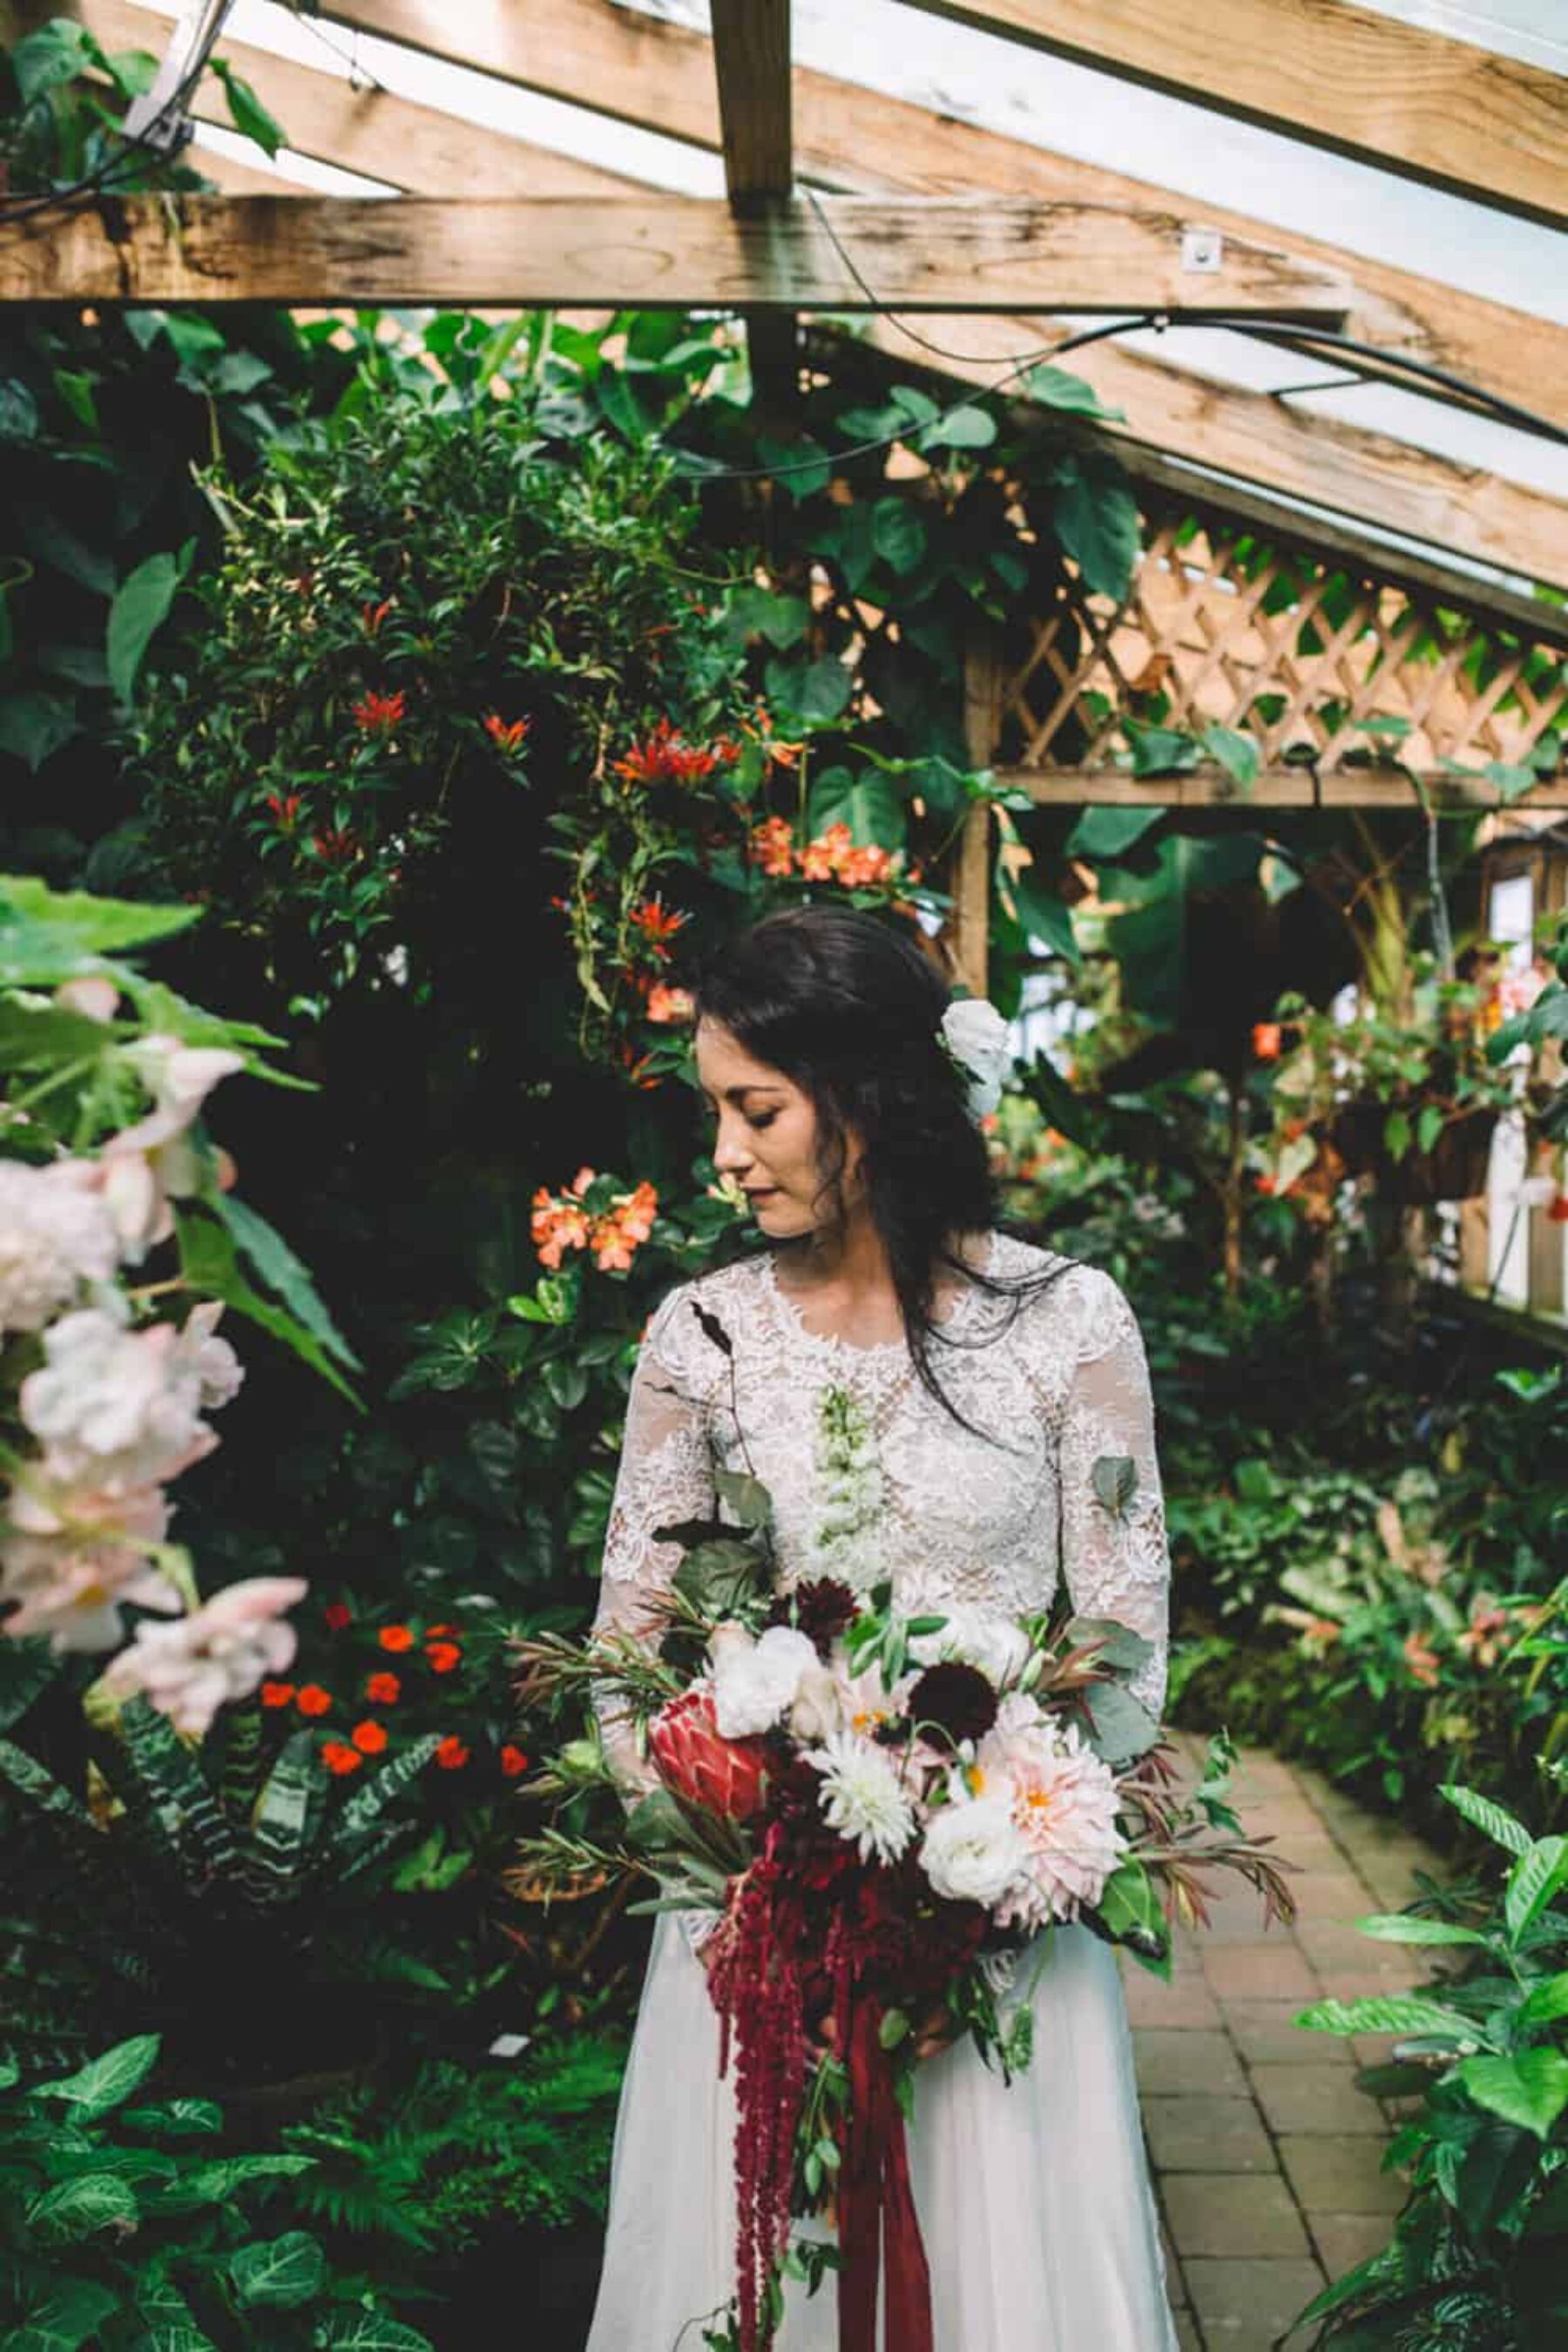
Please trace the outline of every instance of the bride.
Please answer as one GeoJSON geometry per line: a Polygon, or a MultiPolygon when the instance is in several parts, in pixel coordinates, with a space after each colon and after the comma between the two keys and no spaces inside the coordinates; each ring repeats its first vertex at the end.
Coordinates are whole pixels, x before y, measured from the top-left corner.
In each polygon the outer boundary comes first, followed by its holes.
{"type": "MultiPolygon", "coordinates": [[[[715,1513],[713,1470],[748,1468],[771,1490],[783,1583],[821,1572],[824,1540],[844,1574],[842,1530],[823,1531],[816,1398],[828,1382],[852,1391],[875,1432],[879,1491],[860,1538],[910,1612],[969,1607],[1008,1616],[1047,1607],[1061,1579],[1078,1612],[1120,1619],[1155,1644],[1133,1688],[1157,1716],[1163,1695],[1168,1570],[1144,1354],[1131,1308],[1110,1277],[1001,1232],[960,1017],[937,971],[911,940],[868,914],[816,904],[769,918],[721,950],[699,988],[696,1054],[701,1088],[716,1122],[715,1166],[744,1191],[766,1248],[675,1289],[652,1316],[634,1377],[596,1624],[653,1637],[660,1595],[682,1557],[656,1529],[715,1513]],[[1137,1465],[1132,1501],[1114,1513],[1095,1494],[1094,1464],[1107,1455],[1137,1465]]],[[[931,2269],[936,2352],[1176,2352],[1115,1956],[1084,1926],[1055,1926],[1034,1991],[1035,2056],[1009,2086],[936,2017],[925,2021],[910,2150],[914,2197],[931,2269]]],[[[720,2033],[690,1916],[658,1916],[615,2135],[605,2261],[587,2352],[698,2352],[732,2290],[734,2094],[719,2074],[720,2033]]],[[[777,2352],[837,2352],[832,2273],[813,2298],[792,2284],[777,2352]]],[[[656,1784],[631,1726],[604,1709],[604,1738],[629,1796],[656,1784]]]]}

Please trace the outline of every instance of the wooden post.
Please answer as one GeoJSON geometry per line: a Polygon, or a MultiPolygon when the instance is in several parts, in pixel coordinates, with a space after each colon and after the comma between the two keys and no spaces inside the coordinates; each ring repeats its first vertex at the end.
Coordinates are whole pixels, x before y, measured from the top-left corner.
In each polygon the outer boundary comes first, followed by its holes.
{"type": "MultiPolygon", "coordinates": [[[[791,44],[791,0],[712,0],[711,23],[727,190],[731,208],[741,216],[763,216],[789,199],[794,186],[791,44]]],[[[754,402],[762,411],[784,417],[798,401],[798,318],[796,312],[750,311],[745,321],[754,402]]]]}
{"type": "MultiPolygon", "coordinates": [[[[978,802],[969,809],[961,836],[953,875],[953,909],[944,938],[955,978],[975,996],[984,996],[987,990],[992,814],[988,803],[978,802]]],[[[967,756],[973,769],[989,768],[999,747],[1003,671],[999,647],[990,632],[972,635],[964,655],[964,722],[967,756]]]]}

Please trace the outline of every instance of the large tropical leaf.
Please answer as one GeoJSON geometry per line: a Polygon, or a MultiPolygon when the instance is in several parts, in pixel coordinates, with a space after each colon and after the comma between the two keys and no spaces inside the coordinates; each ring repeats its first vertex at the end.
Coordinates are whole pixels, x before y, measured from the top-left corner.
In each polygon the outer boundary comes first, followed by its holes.
{"type": "Polygon", "coordinates": [[[6,2352],[73,2352],[96,2333],[117,2308],[119,2299],[111,2290],[95,2282],[68,2277],[51,2280],[19,2326],[5,2338],[6,2352]]]}
{"type": "Polygon", "coordinates": [[[325,2257],[319,2242],[304,2231],[290,2231],[271,2242],[255,2242],[237,2250],[229,2260],[228,2274],[237,2300],[242,2306],[297,2307],[320,2293],[326,2277],[325,2257]]]}
{"type": "Polygon", "coordinates": [[[161,2048],[161,2037],[155,2033],[131,2038],[92,2060],[67,2078],[36,2086],[31,2095],[59,2099],[69,2106],[75,2117],[89,2120],[107,2115],[137,2090],[155,2065],[161,2048]]]}
{"type": "Polygon", "coordinates": [[[127,1753],[174,1844],[193,1861],[200,1874],[227,1874],[237,1869],[240,1853],[230,1825],[205,1777],[197,1750],[187,1745],[166,1716],[138,1694],[122,1709],[121,1725],[127,1753]]]}
{"type": "Polygon", "coordinates": [[[1493,1801],[1459,1784],[1441,1784],[1439,1793],[1473,1826],[1514,1854],[1522,1856],[1532,1843],[1530,1832],[1515,1816],[1493,1801]]]}
{"type": "Polygon", "coordinates": [[[133,2230],[142,2217],[136,2196],[129,2183],[114,2172],[80,2173],[53,2187],[30,2202],[25,2212],[25,2228],[45,2244],[81,2240],[105,2229],[133,2230]]]}
{"type": "Polygon", "coordinates": [[[1568,2054],[1539,2046],[1507,2056],[1477,2056],[1463,2061],[1456,2072],[1458,2079],[1476,2104],[1544,2139],[1568,2104],[1568,2054]]]}

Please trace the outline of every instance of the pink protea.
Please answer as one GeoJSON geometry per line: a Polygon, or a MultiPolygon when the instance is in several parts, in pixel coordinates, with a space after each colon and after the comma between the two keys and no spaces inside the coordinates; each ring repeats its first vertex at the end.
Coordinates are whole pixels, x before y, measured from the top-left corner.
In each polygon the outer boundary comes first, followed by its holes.
{"type": "Polygon", "coordinates": [[[700,1687],[689,1690],[665,1706],[649,1727],[649,1747],[665,1785],[675,1793],[734,1821],[744,1821],[757,1811],[763,1800],[768,1756],[763,1743],[755,1738],[724,1738],[717,1729],[712,1692],[700,1687]]]}
{"type": "Polygon", "coordinates": [[[1116,1826],[1117,1786],[1112,1770],[1084,1743],[1076,1726],[1059,1727],[1045,1721],[1015,1728],[999,1727],[981,1743],[975,1758],[982,1775],[1004,1774],[1015,1790],[1014,1816],[1030,1852],[1026,1869],[995,1915],[1000,1925],[1040,1927],[1051,1919],[1072,1920],[1081,1906],[1096,1904],[1127,1843],[1116,1826]]]}

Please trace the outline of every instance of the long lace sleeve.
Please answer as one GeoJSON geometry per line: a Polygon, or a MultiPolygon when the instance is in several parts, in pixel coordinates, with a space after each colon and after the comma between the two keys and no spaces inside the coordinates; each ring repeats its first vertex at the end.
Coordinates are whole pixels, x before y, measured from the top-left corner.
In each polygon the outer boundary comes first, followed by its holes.
{"type": "MultiPolygon", "coordinates": [[[[681,1360],[676,1326],[684,1293],[675,1292],[655,1311],[633,1374],[625,1432],[610,1515],[594,1632],[622,1632],[647,1643],[657,1635],[659,1601],[682,1559],[679,1546],[654,1541],[655,1528],[715,1514],[714,1491],[705,1409],[681,1360]]],[[[629,1798],[658,1785],[635,1724],[603,1689],[594,1700],[603,1742],[614,1771],[629,1798]]]]}
{"type": "Polygon", "coordinates": [[[1163,1705],[1168,1663],[1170,1563],[1145,1350],[1133,1312],[1117,1285],[1101,1273],[1085,1273],[1087,1296],[1075,1370],[1067,1395],[1060,1433],[1062,1570],[1075,1612],[1116,1620],[1154,1642],[1154,1654],[1132,1676],[1131,1691],[1158,1720],[1163,1705]],[[1136,1478],[1129,1497],[1119,1503],[1108,1471],[1096,1487],[1096,1465],[1131,1462],[1136,1478]]]}

